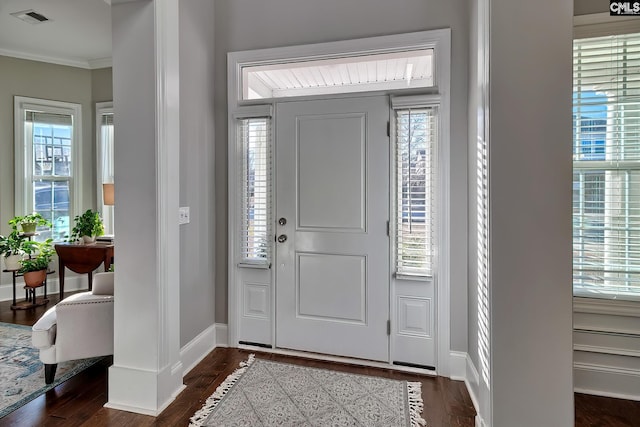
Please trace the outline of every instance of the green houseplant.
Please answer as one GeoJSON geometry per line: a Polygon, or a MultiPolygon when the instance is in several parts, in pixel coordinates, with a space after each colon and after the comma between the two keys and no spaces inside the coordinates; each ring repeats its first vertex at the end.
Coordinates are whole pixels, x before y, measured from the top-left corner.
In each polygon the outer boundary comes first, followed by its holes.
{"type": "Polygon", "coordinates": [[[23,245],[26,240],[16,229],[6,236],[0,236],[0,254],[4,256],[5,268],[10,271],[19,270],[21,266],[21,262],[24,252],[23,245]]]}
{"type": "Polygon", "coordinates": [[[22,246],[28,257],[21,262],[22,266],[19,271],[23,276],[26,286],[31,287],[38,287],[44,282],[49,264],[55,251],[52,245],[52,239],[48,239],[42,242],[32,241],[25,241],[22,246]]]}
{"type": "Polygon", "coordinates": [[[67,240],[73,242],[81,240],[85,243],[90,243],[95,242],[95,238],[104,234],[104,228],[102,220],[98,212],[94,212],[90,209],[80,215],[74,217],[75,224],[72,230],[71,234],[67,240]]]}
{"type": "Polygon", "coordinates": [[[20,226],[22,230],[25,234],[35,234],[37,226],[42,226],[51,227],[51,223],[39,213],[35,212],[24,216],[17,216],[10,220],[9,223],[14,231],[17,231],[17,227],[20,226]]]}

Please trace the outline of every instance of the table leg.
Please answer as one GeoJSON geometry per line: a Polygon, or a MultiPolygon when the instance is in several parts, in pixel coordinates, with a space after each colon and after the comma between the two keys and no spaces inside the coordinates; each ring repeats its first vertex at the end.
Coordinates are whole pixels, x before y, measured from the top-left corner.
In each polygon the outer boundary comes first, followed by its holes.
{"type": "Polygon", "coordinates": [[[64,287],[65,271],[65,267],[64,262],[60,256],[59,257],[59,298],[61,302],[64,298],[64,287]]]}
{"type": "Polygon", "coordinates": [[[92,289],[92,272],[89,272],[88,275],[88,284],[89,282],[88,287],[89,291],[93,290],[92,289]]]}
{"type": "Polygon", "coordinates": [[[13,306],[16,306],[16,271],[14,271],[12,272],[13,280],[13,306]]]}

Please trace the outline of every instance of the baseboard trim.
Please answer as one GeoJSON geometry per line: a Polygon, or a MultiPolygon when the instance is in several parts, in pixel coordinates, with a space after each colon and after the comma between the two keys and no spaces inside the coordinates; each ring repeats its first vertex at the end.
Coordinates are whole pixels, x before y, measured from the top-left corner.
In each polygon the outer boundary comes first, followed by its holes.
{"type": "Polygon", "coordinates": [[[476,415],[475,420],[475,427],[488,427],[482,418],[478,415],[476,415]]]}
{"type": "MultiPolygon", "coordinates": [[[[65,278],[65,292],[81,290],[88,290],[88,279],[86,275],[78,276],[69,275],[71,276],[65,278]]],[[[9,282],[0,285],[0,301],[11,301],[13,298],[13,286],[11,280],[11,276],[7,273],[2,273],[3,278],[9,277],[9,282]]],[[[47,295],[57,294],[59,291],[59,283],[57,272],[48,277],[47,282],[47,295]]],[[[24,300],[24,293],[22,279],[18,278],[16,282],[16,297],[18,301],[24,300]]],[[[39,288],[36,295],[41,296],[43,293],[43,288],[39,288]]]]}
{"type": "Polygon", "coordinates": [[[471,399],[477,414],[477,418],[481,421],[484,427],[484,422],[480,415],[479,395],[478,397],[479,389],[479,384],[480,380],[478,371],[473,362],[468,354],[466,354],[466,374],[465,383],[471,399]]]}
{"type": "Polygon", "coordinates": [[[478,372],[468,353],[462,352],[451,351],[450,356],[451,380],[457,380],[464,381],[466,387],[472,401],[476,414],[475,423],[476,427],[482,427],[486,425],[480,415],[480,409],[478,397],[478,391],[479,377],[478,372]]]}
{"type": "Polygon", "coordinates": [[[106,408],[124,411],[129,412],[156,417],[160,415],[175,399],[182,391],[186,389],[186,385],[183,384],[176,392],[172,395],[173,397],[167,401],[160,407],[156,410],[151,410],[144,408],[127,405],[107,402],[104,406],[106,408]]]}
{"type": "Polygon", "coordinates": [[[228,347],[228,325],[221,323],[214,323],[215,331],[215,347],[228,347]]]}
{"type": "Polygon", "coordinates": [[[121,404],[117,404],[108,402],[102,407],[128,412],[157,417],[162,411],[154,411],[143,408],[127,405],[121,404]]]}
{"type": "Polygon", "coordinates": [[[165,373],[172,370],[168,367],[160,372],[114,365],[109,368],[108,375],[108,401],[104,407],[156,417],[174,401],[177,395],[185,389],[185,384],[177,385],[167,396],[162,404],[158,406],[159,391],[159,383],[163,383],[163,380],[167,379],[165,373]]]}
{"type": "Polygon", "coordinates": [[[216,341],[217,333],[215,324],[213,324],[199,334],[183,347],[180,351],[180,359],[184,368],[182,374],[183,378],[190,371],[216,347],[216,341]]]}
{"type": "Polygon", "coordinates": [[[574,363],[574,391],[580,393],[638,401],[640,401],[640,394],[637,393],[640,389],[640,371],[633,369],[615,367],[602,365],[582,363],[574,363]]]}
{"type": "MultiPolygon", "coordinates": [[[[636,401],[640,401],[640,370],[602,365],[581,363],[574,363],[574,392],[636,401]]],[[[475,421],[476,427],[486,427],[480,410],[478,396],[479,374],[468,353],[451,351],[450,358],[451,379],[464,381],[477,414],[475,421]],[[465,370],[461,370],[464,361],[465,370]]]]}
{"type": "Polygon", "coordinates": [[[449,364],[450,373],[449,377],[453,380],[466,381],[467,361],[467,352],[450,351],[449,364]]]}

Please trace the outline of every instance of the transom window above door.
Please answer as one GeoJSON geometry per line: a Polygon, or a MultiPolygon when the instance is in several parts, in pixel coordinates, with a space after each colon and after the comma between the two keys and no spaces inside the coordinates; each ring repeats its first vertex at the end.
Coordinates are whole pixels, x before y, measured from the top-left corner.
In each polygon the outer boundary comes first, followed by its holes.
{"type": "Polygon", "coordinates": [[[302,59],[295,62],[286,62],[274,64],[246,65],[242,67],[242,76],[243,82],[242,99],[282,98],[286,97],[401,89],[410,88],[421,88],[433,86],[433,48],[385,53],[379,53],[345,57],[333,57],[311,60],[302,59]]]}

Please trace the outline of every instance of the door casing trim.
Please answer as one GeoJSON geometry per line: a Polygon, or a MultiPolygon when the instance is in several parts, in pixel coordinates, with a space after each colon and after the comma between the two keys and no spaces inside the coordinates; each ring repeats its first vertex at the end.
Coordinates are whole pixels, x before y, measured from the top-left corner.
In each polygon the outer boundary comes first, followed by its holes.
{"type": "MultiPolygon", "coordinates": [[[[436,297],[436,370],[439,375],[450,376],[450,264],[451,259],[450,238],[450,68],[451,36],[449,28],[436,30],[306,45],[233,52],[228,53],[227,61],[228,119],[228,220],[228,278],[228,344],[232,347],[239,347],[238,331],[241,297],[236,271],[236,253],[238,245],[236,233],[239,208],[236,192],[238,181],[235,118],[244,110],[260,105],[273,105],[277,102],[308,100],[324,98],[351,97],[386,94],[438,94],[440,98],[440,134],[438,150],[439,160],[439,226],[437,231],[438,243],[437,277],[435,293],[436,297]],[[393,91],[360,92],[360,93],[243,101],[239,97],[239,85],[243,64],[273,63],[279,61],[291,61],[340,54],[353,56],[385,50],[415,49],[417,47],[432,47],[434,51],[434,87],[417,91],[413,89],[393,91]]],[[[271,298],[271,310],[275,309],[275,298],[271,298]]],[[[271,269],[272,283],[274,279],[275,269],[271,269]]],[[[325,356],[330,361],[332,356],[325,356]]]]}

